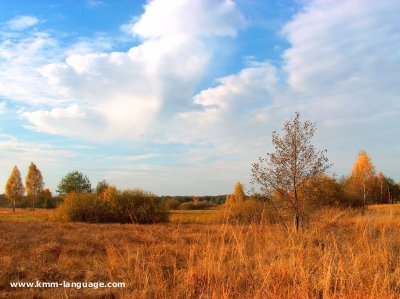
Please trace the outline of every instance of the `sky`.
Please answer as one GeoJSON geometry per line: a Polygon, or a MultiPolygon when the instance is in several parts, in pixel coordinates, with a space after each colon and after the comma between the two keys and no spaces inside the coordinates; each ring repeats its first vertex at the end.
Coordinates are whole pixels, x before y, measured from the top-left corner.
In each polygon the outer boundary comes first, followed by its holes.
{"type": "Polygon", "coordinates": [[[364,150],[369,154],[376,170],[400,181],[400,1],[338,0],[148,0],[84,0],[36,1],[14,0],[0,2],[0,188],[5,185],[14,165],[18,166],[24,180],[31,160],[41,171],[46,185],[54,192],[62,177],[70,171],[77,170],[87,175],[94,186],[102,179],[121,188],[140,188],[161,195],[214,195],[231,193],[236,182],[241,181],[249,190],[251,178],[251,165],[272,150],[271,136],[273,131],[280,131],[284,122],[293,118],[295,112],[300,112],[303,120],[315,121],[317,129],[313,142],[318,149],[325,149],[333,166],[329,172],[338,176],[349,175],[359,151],[364,150]]]}

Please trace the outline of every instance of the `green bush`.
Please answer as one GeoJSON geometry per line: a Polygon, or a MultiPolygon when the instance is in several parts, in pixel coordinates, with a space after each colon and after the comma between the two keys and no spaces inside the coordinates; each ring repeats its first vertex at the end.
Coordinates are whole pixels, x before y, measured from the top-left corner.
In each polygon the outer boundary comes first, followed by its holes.
{"type": "Polygon", "coordinates": [[[163,200],[162,201],[162,205],[164,209],[169,210],[174,210],[178,209],[178,208],[181,203],[177,200],[174,198],[168,198],[163,200]]]}
{"type": "Polygon", "coordinates": [[[209,201],[200,201],[196,204],[192,202],[185,202],[180,204],[178,208],[180,210],[206,210],[214,207],[217,205],[207,202],[209,201]]]}
{"type": "Polygon", "coordinates": [[[118,192],[113,203],[118,216],[119,222],[126,223],[130,222],[133,223],[149,223],[164,222],[168,220],[168,213],[162,207],[158,200],[158,198],[150,193],[147,193],[141,190],[127,190],[120,192],[118,192]]]}
{"type": "Polygon", "coordinates": [[[154,195],[145,192],[141,190],[131,190],[119,191],[115,190],[114,192],[95,194],[69,193],[64,199],[64,203],[57,209],[57,214],[58,218],[64,221],[78,222],[105,223],[111,222],[124,223],[150,223],[163,222],[168,220],[168,216],[167,211],[163,210],[157,199],[154,195]]]}

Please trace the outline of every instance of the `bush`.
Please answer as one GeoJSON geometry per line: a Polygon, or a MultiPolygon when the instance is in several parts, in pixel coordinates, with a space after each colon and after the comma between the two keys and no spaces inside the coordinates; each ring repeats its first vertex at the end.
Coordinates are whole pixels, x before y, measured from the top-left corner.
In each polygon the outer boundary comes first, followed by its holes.
{"type": "Polygon", "coordinates": [[[162,207],[159,202],[157,197],[149,193],[147,193],[141,190],[124,190],[126,191],[119,192],[115,198],[115,208],[117,212],[120,222],[126,223],[130,222],[135,223],[149,223],[164,222],[168,220],[168,213],[162,207]]]}
{"type": "Polygon", "coordinates": [[[112,188],[108,188],[105,193],[97,194],[93,194],[71,193],[66,196],[62,205],[57,210],[57,217],[63,221],[101,223],[113,222],[122,223],[150,223],[163,222],[168,220],[168,216],[167,211],[163,210],[157,199],[154,195],[145,192],[141,190],[132,190],[118,191],[112,188]]]}
{"type": "Polygon", "coordinates": [[[249,199],[242,202],[235,203],[226,205],[222,211],[222,218],[219,219],[225,222],[241,224],[256,223],[277,223],[278,219],[274,213],[273,208],[269,203],[261,202],[254,199],[249,199]]]}
{"type": "Polygon", "coordinates": [[[178,209],[178,208],[181,203],[177,200],[174,198],[169,198],[162,200],[162,205],[165,210],[174,210],[178,209]]]}
{"type": "Polygon", "coordinates": [[[192,202],[185,202],[180,204],[178,208],[180,210],[204,210],[212,208],[216,206],[215,204],[210,203],[207,201],[200,201],[196,204],[192,202]]]}

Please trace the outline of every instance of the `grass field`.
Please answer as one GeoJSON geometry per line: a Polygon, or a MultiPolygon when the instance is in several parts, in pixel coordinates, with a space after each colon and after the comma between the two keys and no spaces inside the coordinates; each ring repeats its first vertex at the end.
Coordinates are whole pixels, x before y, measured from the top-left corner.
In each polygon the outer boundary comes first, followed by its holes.
{"type": "Polygon", "coordinates": [[[181,224],[190,223],[208,223],[212,222],[215,218],[215,216],[218,211],[216,210],[172,210],[171,209],[169,218],[171,223],[183,223],[181,224]]]}
{"type": "MultiPolygon", "coordinates": [[[[8,221],[19,222],[45,222],[52,221],[52,215],[54,214],[54,210],[40,209],[35,209],[35,211],[28,209],[18,209],[14,212],[8,208],[0,208],[0,222],[8,221]]],[[[208,223],[212,221],[217,211],[215,210],[171,210],[170,213],[169,219],[171,223],[180,223],[184,224],[191,223],[208,223]]]]}
{"type": "Polygon", "coordinates": [[[51,220],[51,216],[55,210],[39,209],[35,209],[35,212],[30,209],[18,209],[14,212],[13,213],[12,209],[6,208],[0,208],[0,222],[8,221],[19,222],[46,222],[51,220]]]}
{"type": "Polygon", "coordinates": [[[320,212],[304,231],[297,234],[285,232],[280,225],[266,225],[184,224],[192,219],[200,223],[215,212],[185,211],[172,211],[171,215],[173,222],[182,224],[130,225],[40,222],[49,219],[49,212],[20,210],[11,216],[5,210],[0,212],[0,269],[0,297],[5,298],[400,298],[400,206],[375,206],[364,212],[329,210],[320,212]],[[10,288],[10,281],[62,281],[79,282],[83,281],[126,282],[126,288],[100,289],[49,288],[10,288]]]}

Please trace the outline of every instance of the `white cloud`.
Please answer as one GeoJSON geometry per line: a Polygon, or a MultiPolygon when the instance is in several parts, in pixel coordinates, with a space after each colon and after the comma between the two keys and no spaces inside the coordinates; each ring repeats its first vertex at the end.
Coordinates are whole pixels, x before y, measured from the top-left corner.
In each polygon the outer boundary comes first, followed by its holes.
{"type": "MultiPolygon", "coordinates": [[[[400,113],[400,85],[396,83],[400,77],[400,41],[399,37],[400,25],[396,12],[400,10],[400,4],[396,1],[375,2],[367,4],[363,1],[310,1],[285,27],[283,31],[291,46],[284,52],[283,61],[284,68],[280,71],[267,63],[246,68],[237,74],[220,79],[217,86],[202,91],[193,98],[194,103],[199,104],[203,109],[180,113],[175,119],[174,133],[168,135],[171,141],[180,140],[189,143],[214,144],[214,152],[232,154],[238,159],[250,163],[270,149],[270,137],[273,130],[280,130],[283,120],[291,118],[295,111],[300,111],[305,119],[309,119],[318,123],[316,142],[318,146],[328,149],[330,157],[337,166],[334,170],[346,174],[350,169],[356,154],[362,148],[370,150],[372,156],[379,156],[377,162],[388,174],[397,172],[392,162],[400,145],[392,137],[400,135],[398,120],[400,113]]],[[[204,157],[215,155],[209,151],[203,151],[204,157]]]]}
{"type": "Polygon", "coordinates": [[[105,3],[103,1],[97,0],[86,0],[87,5],[90,7],[94,8],[102,6],[105,6],[105,3]]]}
{"type": "MultiPolygon", "coordinates": [[[[73,108],[80,113],[74,120],[59,114],[58,110],[26,112],[22,115],[31,122],[33,128],[38,131],[105,141],[115,140],[119,138],[136,139],[144,134],[148,135],[154,133],[150,127],[156,120],[161,122],[171,117],[178,111],[187,109],[191,104],[189,100],[195,90],[196,86],[207,70],[208,64],[217,48],[206,43],[211,36],[233,36],[242,25],[242,17],[233,2],[228,0],[218,1],[172,1],[154,0],[145,6],[145,12],[132,27],[133,32],[141,35],[144,39],[142,43],[126,52],[77,54],[68,56],[64,63],[49,64],[41,69],[41,74],[48,79],[51,86],[65,98],[73,99],[73,108]],[[172,26],[185,27],[185,29],[176,32],[159,25],[159,18],[168,18],[172,26]],[[181,18],[184,9],[186,15],[181,18]]],[[[72,109],[65,106],[61,109],[72,109]]]]}
{"type": "Polygon", "coordinates": [[[75,55],[81,55],[94,53],[111,51],[113,48],[113,43],[112,39],[101,35],[97,35],[96,37],[91,39],[85,38],[80,39],[67,49],[65,51],[66,56],[75,55]]]}
{"type": "Polygon", "coordinates": [[[324,146],[333,151],[331,158],[338,165],[339,173],[350,171],[350,167],[357,152],[364,148],[374,156],[379,156],[379,165],[389,173],[395,173],[393,160],[399,145],[392,137],[400,135],[398,120],[400,109],[398,77],[400,79],[400,41],[399,37],[400,23],[398,16],[400,5],[399,1],[327,1],[317,0],[308,2],[303,9],[285,27],[283,32],[292,46],[284,52],[284,68],[288,76],[287,94],[283,95],[285,103],[290,103],[294,109],[302,111],[305,117],[319,123],[320,129],[319,139],[324,146]]]}
{"type": "Polygon", "coordinates": [[[39,19],[37,17],[33,16],[18,16],[7,22],[8,27],[12,30],[24,30],[39,23],[39,19]]]}
{"type": "Polygon", "coordinates": [[[204,90],[193,97],[193,102],[198,105],[199,109],[191,111],[187,111],[177,114],[173,121],[173,126],[175,130],[167,134],[170,141],[209,143],[231,142],[251,138],[259,129],[254,130],[253,126],[259,125],[259,119],[254,118],[267,105],[272,106],[273,102],[273,95],[275,92],[277,79],[276,68],[266,61],[262,63],[254,63],[246,68],[242,69],[239,73],[221,78],[217,80],[218,85],[204,90]]]}
{"type": "Polygon", "coordinates": [[[319,1],[312,1],[290,22],[286,25],[283,31],[292,46],[284,53],[285,63],[284,68],[288,75],[288,81],[290,89],[306,97],[311,98],[314,104],[321,102],[332,116],[357,119],[367,114],[373,114],[381,110],[388,111],[387,107],[398,107],[397,96],[400,88],[397,82],[400,75],[400,53],[398,49],[400,42],[399,38],[400,24],[397,13],[400,9],[400,3],[396,1],[374,1],[366,3],[362,1],[319,1]]]}
{"type": "Polygon", "coordinates": [[[6,34],[0,32],[0,96],[5,99],[27,104],[36,104],[57,105],[66,100],[51,86],[47,83],[47,79],[40,74],[40,67],[56,58],[60,55],[60,51],[57,41],[48,34],[44,32],[6,34]]]}
{"type": "Polygon", "coordinates": [[[200,36],[236,36],[237,29],[245,26],[245,19],[238,10],[234,1],[230,0],[213,1],[195,0],[187,1],[189,0],[163,1],[158,0],[156,1],[150,1],[145,7],[145,12],[132,26],[132,33],[136,34],[144,38],[160,38],[170,36],[182,35],[191,37],[200,36]]]}
{"type": "Polygon", "coordinates": [[[111,160],[126,161],[140,161],[158,157],[161,155],[154,153],[149,153],[147,154],[137,155],[133,155],[123,156],[125,155],[111,156],[107,157],[107,160],[111,160]]]}
{"type": "Polygon", "coordinates": [[[0,102],[0,115],[5,113],[7,110],[7,103],[5,102],[0,102]]]}

